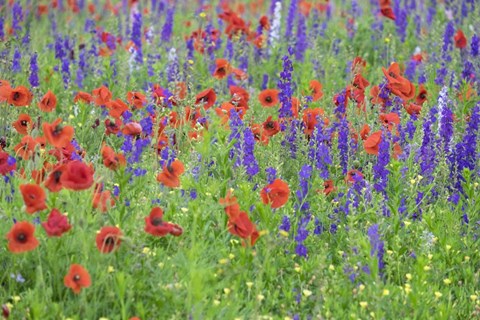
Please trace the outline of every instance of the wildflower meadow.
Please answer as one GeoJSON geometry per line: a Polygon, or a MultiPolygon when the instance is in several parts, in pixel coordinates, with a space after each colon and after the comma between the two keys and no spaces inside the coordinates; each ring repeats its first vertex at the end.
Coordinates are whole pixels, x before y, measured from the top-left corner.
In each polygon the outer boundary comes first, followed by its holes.
{"type": "Polygon", "coordinates": [[[480,319],[480,1],[471,0],[0,0],[0,319],[117,320],[200,319],[480,319]]]}

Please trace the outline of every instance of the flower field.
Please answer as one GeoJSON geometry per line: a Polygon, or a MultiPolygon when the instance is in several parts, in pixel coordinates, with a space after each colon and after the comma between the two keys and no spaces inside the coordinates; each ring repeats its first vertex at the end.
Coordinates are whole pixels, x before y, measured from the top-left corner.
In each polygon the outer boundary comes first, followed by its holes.
{"type": "Polygon", "coordinates": [[[267,0],[140,0],[0,0],[0,271],[0,318],[13,319],[480,319],[480,3],[475,0],[267,0]]]}

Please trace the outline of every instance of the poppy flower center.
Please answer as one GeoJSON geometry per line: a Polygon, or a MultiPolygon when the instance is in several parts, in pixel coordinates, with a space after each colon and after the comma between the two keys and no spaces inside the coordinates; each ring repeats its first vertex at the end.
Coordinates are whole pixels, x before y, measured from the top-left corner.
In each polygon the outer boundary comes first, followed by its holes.
{"type": "Polygon", "coordinates": [[[153,226],[159,226],[163,225],[163,220],[160,218],[159,217],[152,219],[152,221],[151,222],[153,226]]]}
{"type": "Polygon", "coordinates": [[[172,166],[171,165],[167,165],[166,168],[168,172],[173,174],[174,170],[172,166]]]}
{"type": "Polygon", "coordinates": [[[19,233],[17,236],[17,241],[21,243],[26,243],[27,241],[27,236],[23,233],[19,233]]]}
{"type": "Polygon", "coordinates": [[[26,127],[28,123],[27,122],[26,120],[21,120],[20,123],[20,125],[26,127]]]}
{"type": "Polygon", "coordinates": [[[219,74],[223,75],[227,72],[225,72],[225,68],[222,67],[218,69],[217,72],[219,74]]]}
{"type": "Polygon", "coordinates": [[[208,98],[206,95],[204,98],[203,96],[200,100],[200,102],[205,103],[207,103],[209,99],[208,98]]]}
{"type": "Polygon", "coordinates": [[[76,282],[77,282],[81,279],[80,275],[76,274],[73,276],[73,280],[76,282]]]}
{"type": "Polygon", "coordinates": [[[389,76],[395,79],[397,78],[396,74],[392,73],[394,72],[389,72],[389,76]]]}
{"type": "Polygon", "coordinates": [[[55,182],[58,183],[60,182],[61,174],[62,176],[62,171],[54,171],[53,175],[54,179],[55,182]]]}
{"type": "Polygon", "coordinates": [[[271,129],[275,128],[274,127],[274,123],[271,121],[270,121],[266,123],[266,128],[271,129]]]}
{"type": "Polygon", "coordinates": [[[419,97],[422,99],[425,99],[426,97],[427,96],[423,93],[421,93],[419,97]]]}
{"type": "Polygon", "coordinates": [[[55,136],[57,136],[61,134],[63,129],[62,126],[58,125],[57,125],[52,133],[55,136]]]}
{"type": "Polygon", "coordinates": [[[109,246],[113,246],[115,244],[115,240],[114,237],[112,237],[108,236],[110,237],[106,237],[104,242],[105,244],[105,245],[109,246]]]}
{"type": "Polygon", "coordinates": [[[13,100],[18,100],[20,97],[20,93],[16,92],[15,92],[13,96],[13,100]]]}
{"type": "Polygon", "coordinates": [[[272,97],[268,96],[265,98],[265,100],[266,102],[271,103],[272,101],[272,97]]]}

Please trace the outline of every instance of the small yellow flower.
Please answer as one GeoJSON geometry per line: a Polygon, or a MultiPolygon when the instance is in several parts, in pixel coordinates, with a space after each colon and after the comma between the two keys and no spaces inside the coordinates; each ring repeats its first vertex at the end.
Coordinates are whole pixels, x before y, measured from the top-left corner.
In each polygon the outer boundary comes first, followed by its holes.
{"type": "Polygon", "coordinates": [[[288,237],[289,235],[289,233],[288,232],[284,230],[280,230],[279,233],[280,235],[284,237],[288,237]]]}
{"type": "Polygon", "coordinates": [[[472,294],[471,296],[470,294],[470,298],[472,301],[476,301],[478,297],[477,295],[472,294]]]}
{"type": "Polygon", "coordinates": [[[231,253],[229,255],[229,259],[233,260],[235,257],[235,255],[231,253]]]}
{"type": "Polygon", "coordinates": [[[419,181],[423,179],[423,176],[419,175],[417,177],[419,181]]]}
{"type": "Polygon", "coordinates": [[[392,255],[393,253],[393,251],[391,250],[387,250],[387,254],[389,255],[392,255]]]}
{"type": "Polygon", "coordinates": [[[256,297],[259,302],[263,301],[265,297],[263,296],[265,295],[259,294],[258,293],[257,297],[256,297]]]}
{"type": "Polygon", "coordinates": [[[205,12],[202,12],[198,15],[202,18],[206,18],[206,16],[207,16],[205,12]]]}
{"type": "Polygon", "coordinates": [[[469,256],[465,256],[464,259],[465,261],[469,261],[470,259],[470,257],[469,256]]]}
{"type": "Polygon", "coordinates": [[[364,301],[362,301],[361,300],[360,305],[362,308],[366,308],[368,306],[368,302],[364,301]]]}
{"type": "Polygon", "coordinates": [[[408,284],[405,284],[405,288],[403,289],[405,289],[405,293],[408,294],[412,291],[410,284],[406,283],[408,284]]]}
{"type": "Polygon", "coordinates": [[[448,251],[452,248],[451,245],[446,245],[446,250],[448,251]]]}
{"type": "Polygon", "coordinates": [[[330,264],[329,266],[329,270],[332,271],[336,270],[335,269],[334,265],[330,264]]]}
{"type": "Polygon", "coordinates": [[[415,184],[416,180],[415,179],[411,179],[410,182],[412,185],[415,184]]]}
{"type": "Polygon", "coordinates": [[[383,292],[383,296],[388,296],[390,293],[391,292],[387,289],[384,289],[383,292]]]}
{"type": "Polygon", "coordinates": [[[428,254],[428,256],[427,256],[429,260],[432,260],[433,256],[432,254],[428,254]]]}
{"type": "Polygon", "coordinates": [[[259,236],[263,236],[268,234],[270,232],[267,230],[262,230],[260,231],[259,232],[259,236]]]}
{"type": "Polygon", "coordinates": [[[219,262],[219,264],[226,264],[230,261],[229,260],[224,258],[225,259],[220,259],[219,262]]]}
{"type": "Polygon", "coordinates": [[[412,275],[409,273],[407,273],[406,276],[407,280],[411,280],[412,279],[412,275]]]}
{"type": "Polygon", "coordinates": [[[386,38],[384,39],[385,43],[388,43],[392,40],[388,37],[384,37],[386,38]]]}
{"type": "Polygon", "coordinates": [[[407,227],[411,225],[411,222],[409,221],[404,221],[405,226],[407,227]]]}
{"type": "Polygon", "coordinates": [[[108,318],[104,317],[100,317],[99,320],[110,320],[108,318]]]}
{"type": "Polygon", "coordinates": [[[142,251],[143,253],[144,254],[149,255],[151,251],[149,247],[144,247],[142,251]]]}
{"type": "Polygon", "coordinates": [[[162,262],[158,263],[158,267],[161,268],[165,267],[164,266],[164,264],[165,263],[162,262]]]}
{"type": "Polygon", "coordinates": [[[224,288],[223,290],[225,294],[225,295],[229,295],[231,291],[232,290],[228,288],[224,288]]]}
{"type": "Polygon", "coordinates": [[[181,210],[184,214],[185,213],[189,211],[189,209],[184,207],[182,207],[181,210]]]}
{"type": "Polygon", "coordinates": [[[365,285],[361,284],[359,286],[359,290],[362,291],[365,289],[365,285]]]}
{"type": "Polygon", "coordinates": [[[108,271],[107,269],[108,273],[112,273],[115,272],[115,268],[112,266],[108,266],[108,271]]]}
{"type": "Polygon", "coordinates": [[[251,290],[252,285],[253,287],[253,282],[246,282],[246,284],[249,290],[250,288],[251,290]]]}
{"type": "Polygon", "coordinates": [[[216,307],[217,306],[220,304],[220,301],[215,299],[214,301],[213,299],[213,303],[216,307]]]}
{"type": "Polygon", "coordinates": [[[451,284],[451,280],[447,278],[443,280],[444,284],[447,285],[451,284]]]}
{"type": "Polygon", "coordinates": [[[427,271],[431,270],[431,267],[427,265],[426,266],[425,265],[423,269],[425,270],[423,271],[427,271]]]}
{"type": "Polygon", "coordinates": [[[14,302],[14,303],[18,303],[21,299],[21,297],[17,295],[18,296],[13,296],[12,299],[14,302]]]}
{"type": "Polygon", "coordinates": [[[437,291],[433,294],[435,294],[435,296],[437,299],[443,296],[444,295],[440,292],[437,291]]]}
{"type": "Polygon", "coordinates": [[[296,265],[294,269],[297,273],[300,273],[301,271],[301,267],[297,265],[296,265]]]}
{"type": "Polygon", "coordinates": [[[308,297],[312,295],[312,291],[308,290],[309,289],[305,289],[304,288],[303,293],[306,297],[308,297]]]}

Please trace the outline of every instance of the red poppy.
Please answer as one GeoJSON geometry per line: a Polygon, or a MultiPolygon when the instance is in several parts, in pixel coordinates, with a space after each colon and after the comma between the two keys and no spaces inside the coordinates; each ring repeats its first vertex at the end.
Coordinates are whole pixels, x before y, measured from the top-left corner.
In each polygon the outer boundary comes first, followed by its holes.
{"type": "Polygon", "coordinates": [[[358,170],[357,169],[353,169],[348,171],[345,179],[347,183],[353,183],[357,181],[362,180],[364,177],[362,173],[358,170]]]}
{"type": "Polygon", "coordinates": [[[369,134],[371,129],[370,128],[368,124],[365,124],[362,128],[360,132],[360,135],[362,140],[366,140],[367,139],[367,135],[369,134]]]}
{"type": "Polygon", "coordinates": [[[371,97],[370,102],[373,104],[378,104],[385,105],[385,100],[379,96],[380,92],[380,88],[377,84],[376,86],[371,87],[370,91],[370,95],[371,97]]]}
{"type": "Polygon", "coordinates": [[[260,195],[264,204],[270,204],[272,208],[277,208],[281,207],[287,203],[289,196],[290,189],[287,183],[280,179],[275,179],[272,183],[268,185],[261,190],[260,195]]]}
{"type": "Polygon", "coordinates": [[[324,110],[320,108],[317,108],[313,109],[307,109],[305,110],[302,118],[305,125],[305,127],[304,132],[309,136],[312,134],[319,120],[323,120],[325,125],[329,123],[328,119],[323,117],[324,113],[324,110]]]}
{"type": "Polygon", "coordinates": [[[259,93],[258,99],[263,107],[272,107],[278,104],[279,100],[278,96],[279,94],[279,90],[275,89],[266,89],[259,93]]]}
{"type": "Polygon", "coordinates": [[[247,73],[244,71],[238,68],[232,68],[231,71],[236,80],[246,80],[248,77],[247,73]]]}
{"type": "Polygon", "coordinates": [[[33,122],[30,116],[27,114],[21,113],[18,117],[16,121],[12,123],[12,125],[20,135],[27,135],[29,131],[33,128],[33,122]]]}
{"type": "Polygon", "coordinates": [[[454,37],[455,45],[456,48],[464,49],[467,45],[467,40],[462,30],[460,29],[458,29],[454,37]]]}
{"type": "Polygon", "coordinates": [[[0,103],[3,102],[7,101],[11,91],[10,83],[8,81],[0,79],[0,103]]]}
{"type": "Polygon", "coordinates": [[[267,137],[271,137],[275,135],[279,132],[280,132],[280,125],[278,121],[276,121],[272,120],[272,116],[269,116],[262,125],[263,132],[267,137]]]}
{"type": "Polygon", "coordinates": [[[57,104],[57,99],[55,95],[49,90],[42,98],[40,102],[39,101],[38,106],[42,112],[51,112],[56,109],[55,108],[57,104]]]}
{"type": "Polygon", "coordinates": [[[141,134],[142,132],[142,127],[139,123],[135,122],[129,122],[123,127],[122,132],[124,135],[137,136],[141,134]]]}
{"type": "Polygon", "coordinates": [[[221,198],[220,197],[219,202],[224,208],[225,212],[229,218],[231,218],[239,214],[240,212],[240,207],[238,203],[237,202],[237,198],[233,196],[232,191],[233,190],[228,190],[227,194],[226,194],[225,198],[221,198]]]}
{"type": "Polygon", "coordinates": [[[37,141],[32,137],[28,135],[22,137],[21,141],[15,146],[14,147],[15,154],[21,157],[22,159],[27,160],[33,155],[35,150],[35,146],[37,145],[37,141]]]}
{"type": "Polygon", "coordinates": [[[269,137],[268,137],[263,129],[263,126],[259,124],[252,124],[251,127],[252,132],[254,136],[255,141],[261,142],[264,145],[268,145],[269,141],[269,137]]]}
{"type": "Polygon", "coordinates": [[[72,290],[75,294],[79,294],[82,288],[86,288],[90,287],[91,283],[91,278],[87,270],[78,264],[71,264],[68,274],[64,278],[64,285],[72,290]]]}
{"type": "Polygon", "coordinates": [[[104,105],[111,100],[112,96],[112,94],[108,88],[104,86],[102,86],[92,91],[94,99],[95,104],[98,106],[104,105]]]}
{"type": "Polygon", "coordinates": [[[161,183],[166,187],[175,188],[180,186],[180,181],[179,176],[183,174],[185,169],[183,163],[177,159],[170,164],[164,165],[162,172],[157,175],[157,181],[161,183]]]}
{"type": "Polygon", "coordinates": [[[246,212],[242,211],[239,214],[229,218],[228,223],[228,231],[232,234],[238,236],[243,239],[250,239],[250,245],[253,246],[256,242],[259,236],[259,234],[254,223],[251,222],[246,212]]]}
{"type": "Polygon", "coordinates": [[[44,122],[42,125],[44,135],[48,143],[57,148],[61,148],[67,146],[73,138],[74,134],[74,128],[71,126],[61,126],[62,119],[59,118],[51,124],[44,122]]]}
{"type": "Polygon", "coordinates": [[[322,84],[317,80],[311,80],[310,83],[309,87],[311,91],[312,95],[313,101],[316,101],[322,98],[323,96],[322,88],[322,84]]]}
{"type": "Polygon", "coordinates": [[[115,201],[112,197],[111,192],[108,190],[103,190],[102,192],[101,188],[96,188],[93,197],[92,205],[94,209],[99,209],[101,213],[106,213],[109,209],[115,205],[115,201]]]}
{"type": "Polygon", "coordinates": [[[114,121],[110,120],[111,119],[106,119],[104,123],[105,125],[105,134],[107,135],[111,135],[111,134],[115,135],[119,132],[121,127],[123,123],[121,120],[116,118],[114,121]]]}
{"type": "Polygon", "coordinates": [[[135,106],[136,109],[140,109],[144,107],[147,103],[147,99],[146,99],[145,95],[139,92],[132,92],[132,91],[127,93],[127,100],[131,105],[135,106]]]}
{"type": "MultiPolygon", "coordinates": [[[[227,124],[228,126],[229,119],[230,121],[231,111],[234,110],[235,110],[235,106],[232,104],[228,102],[223,102],[225,103],[222,103],[221,107],[215,108],[215,112],[221,119],[221,123],[223,124],[227,124]]],[[[239,114],[239,116],[241,119],[243,115],[239,114]]]]}
{"type": "Polygon", "coordinates": [[[364,141],[364,147],[365,151],[369,154],[377,155],[378,156],[379,149],[379,145],[381,141],[382,137],[382,132],[381,130],[373,133],[364,141]]]}
{"type": "Polygon", "coordinates": [[[72,161],[65,165],[65,167],[60,177],[60,182],[65,188],[73,190],[84,190],[90,188],[94,183],[93,176],[94,172],[92,168],[84,163],[76,160],[77,161],[72,161]]]}
{"type": "Polygon", "coordinates": [[[113,149],[106,145],[104,143],[101,149],[101,153],[105,167],[106,167],[112,170],[116,170],[121,167],[125,167],[126,165],[126,160],[124,155],[119,153],[115,153],[113,149]]]}
{"type": "Polygon", "coordinates": [[[63,186],[61,182],[61,177],[65,169],[65,165],[64,164],[60,164],[54,167],[54,168],[49,174],[44,184],[45,187],[51,192],[59,192],[63,187],[63,186]]]}
{"type": "Polygon", "coordinates": [[[45,203],[46,197],[45,191],[37,184],[24,184],[19,186],[24,202],[26,206],[26,212],[30,214],[46,209],[47,207],[45,203]]]}
{"type": "Polygon", "coordinates": [[[70,230],[72,226],[69,223],[68,219],[66,215],[62,215],[58,209],[52,209],[48,217],[47,221],[42,223],[42,227],[44,228],[46,232],[49,237],[59,237],[70,230]]]}
{"type": "Polygon", "coordinates": [[[8,93],[6,97],[7,99],[7,103],[11,104],[18,107],[25,106],[27,106],[31,104],[33,98],[33,94],[25,87],[23,86],[19,86],[15,88],[8,88],[7,93],[8,93]]]}
{"type": "Polygon", "coordinates": [[[263,15],[260,19],[259,22],[263,29],[266,30],[270,30],[270,24],[269,20],[267,16],[263,15]]]}
{"type": "Polygon", "coordinates": [[[396,95],[405,101],[412,99],[415,95],[415,86],[407,79],[401,76],[400,69],[399,65],[395,62],[393,62],[388,69],[382,68],[384,74],[388,81],[388,87],[392,92],[392,93],[396,95]]]}
{"type": "Polygon", "coordinates": [[[396,18],[396,17],[391,6],[390,0],[379,0],[380,11],[383,16],[392,20],[395,20],[396,18]]]}
{"type": "Polygon", "coordinates": [[[229,63],[226,59],[216,59],[215,63],[216,65],[215,72],[214,70],[213,77],[217,79],[222,79],[229,75],[231,71],[231,67],[229,63]]]}
{"type": "Polygon", "coordinates": [[[122,234],[121,230],[117,227],[111,226],[104,226],[98,233],[96,237],[96,245],[98,249],[101,253],[110,253],[120,246],[122,239],[121,241],[122,234]]]}
{"type": "Polygon", "coordinates": [[[20,253],[34,250],[39,244],[38,241],[34,235],[35,229],[34,225],[26,221],[22,221],[15,223],[7,234],[6,238],[8,239],[8,248],[10,252],[15,253],[20,253]]]}
{"type": "Polygon", "coordinates": [[[363,91],[370,85],[369,81],[364,78],[360,73],[356,73],[358,74],[355,74],[352,84],[352,86],[362,91],[363,91]]]}
{"type": "Polygon", "coordinates": [[[74,103],[76,103],[79,101],[81,101],[88,104],[94,102],[94,100],[93,96],[86,92],[80,91],[78,91],[74,99],[74,103]]]}
{"type": "Polygon", "coordinates": [[[417,115],[417,116],[421,113],[422,107],[422,106],[413,103],[409,103],[409,104],[404,105],[404,107],[406,111],[409,115],[417,115]]]}
{"type": "Polygon", "coordinates": [[[12,171],[16,170],[16,162],[14,162],[10,161],[10,156],[7,152],[1,151],[0,152],[0,174],[2,175],[6,175],[10,173],[12,171]]]}
{"type": "Polygon", "coordinates": [[[203,91],[196,95],[196,100],[195,104],[198,105],[202,105],[204,108],[206,110],[213,106],[216,101],[216,96],[215,91],[211,88],[210,88],[203,91]]]}
{"type": "Polygon", "coordinates": [[[109,115],[115,118],[120,118],[121,115],[125,112],[129,110],[128,105],[124,103],[121,99],[118,99],[114,100],[110,100],[105,103],[105,107],[109,110],[109,115]]]}
{"type": "Polygon", "coordinates": [[[416,97],[415,104],[419,105],[421,106],[427,99],[428,93],[423,84],[421,84],[418,89],[419,92],[418,93],[416,97]]]}
{"type": "Polygon", "coordinates": [[[158,237],[162,237],[168,234],[171,234],[175,236],[180,236],[183,232],[182,228],[176,224],[171,223],[163,221],[163,210],[158,207],[154,207],[151,211],[149,216],[145,218],[145,232],[158,237]]]}
{"type": "Polygon", "coordinates": [[[358,56],[354,58],[351,65],[351,70],[353,74],[358,74],[362,73],[367,63],[362,57],[358,56]]]}
{"type": "Polygon", "coordinates": [[[328,180],[324,181],[324,190],[322,192],[326,195],[328,195],[336,190],[336,187],[334,185],[333,180],[328,180]]]}
{"type": "Polygon", "coordinates": [[[379,119],[384,126],[388,128],[389,131],[393,130],[392,129],[400,124],[400,119],[397,113],[391,112],[393,113],[384,114],[380,114],[379,119]]]}

